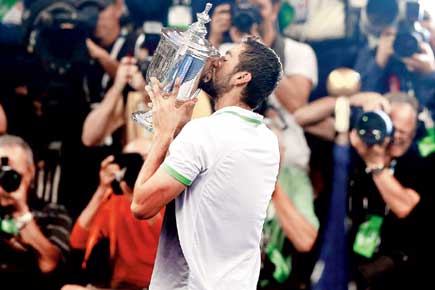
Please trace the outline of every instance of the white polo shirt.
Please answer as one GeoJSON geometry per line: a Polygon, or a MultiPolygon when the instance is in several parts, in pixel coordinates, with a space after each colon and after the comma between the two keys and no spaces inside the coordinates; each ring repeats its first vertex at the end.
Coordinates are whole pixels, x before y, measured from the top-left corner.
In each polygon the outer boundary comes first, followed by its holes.
{"type": "Polygon", "coordinates": [[[191,121],[183,129],[170,146],[169,155],[162,166],[171,176],[189,187],[175,199],[175,204],[168,205],[167,212],[160,239],[158,253],[150,287],[151,290],[187,289],[192,290],[216,290],[221,289],[256,290],[260,267],[260,239],[266,212],[277,177],[279,164],[279,150],[276,136],[262,123],[262,116],[239,107],[227,107],[215,112],[212,116],[191,121]]]}

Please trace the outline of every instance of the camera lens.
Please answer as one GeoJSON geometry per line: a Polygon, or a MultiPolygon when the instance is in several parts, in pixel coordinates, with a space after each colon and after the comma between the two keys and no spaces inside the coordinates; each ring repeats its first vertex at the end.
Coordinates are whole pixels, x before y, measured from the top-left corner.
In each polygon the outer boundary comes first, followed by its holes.
{"type": "Polygon", "coordinates": [[[8,193],[16,191],[19,187],[21,183],[21,177],[19,173],[7,166],[2,167],[0,170],[0,186],[8,193]]]}
{"type": "Polygon", "coordinates": [[[400,57],[409,57],[416,53],[420,50],[419,47],[419,40],[418,36],[413,33],[399,33],[396,37],[393,46],[395,54],[400,57]]]}
{"type": "Polygon", "coordinates": [[[253,5],[248,2],[242,2],[233,8],[232,19],[233,24],[240,32],[245,33],[250,33],[252,27],[255,23],[259,24],[261,21],[260,11],[258,7],[253,5]]]}
{"type": "Polygon", "coordinates": [[[384,112],[380,111],[363,112],[357,121],[355,128],[359,136],[364,143],[368,145],[382,144],[386,137],[391,137],[393,134],[393,124],[389,116],[384,112]]]}

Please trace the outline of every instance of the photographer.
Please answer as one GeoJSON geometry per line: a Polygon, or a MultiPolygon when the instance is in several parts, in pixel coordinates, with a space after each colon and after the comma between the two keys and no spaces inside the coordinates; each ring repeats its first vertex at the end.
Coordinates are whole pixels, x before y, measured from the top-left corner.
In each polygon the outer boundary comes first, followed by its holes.
{"type": "MultiPolygon", "coordinates": [[[[392,93],[383,97],[374,93],[360,93],[351,97],[347,102],[339,101],[335,98],[326,97],[312,103],[295,114],[298,121],[302,124],[313,124],[333,114],[335,108],[340,108],[339,103],[362,107],[364,111],[383,110],[389,114],[390,122],[395,129],[387,134],[385,139],[381,138],[375,142],[371,142],[365,134],[368,130],[355,127],[350,134],[350,140],[355,152],[348,186],[349,206],[348,214],[351,222],[349,233],[349,242],[351,257],[352,280],[357,284],[357,289],[420,289],[415,285],[425,285],[425,261],[431,261],[430,246],[432,241],[425,236],[434,207],[430,174],[433,170],[433,160],[421,158],[414,142],[417,123],[417,101],[410,95],[403,93],[392,93]]],[[[381,136],[386,131],[381,127],[374,127],[369,131],[381,136]]],[[[381,125],[372,120],[370,124],[381,125]]],[[[356,117],[360,122],[366,119],[356,117]]],[[[354,126],[361,123],[353,122],[354,126]]],[[[369,115],[365,115],[369,121],[369,115]]]]}
{"type": "MultiPolygon", "coordinates": [[[[81,213],[73,229],[71,236],[71,244],[73,248],[85,250],[83,265],[85,268],[92,251],[99,241],[105,239],[109,240],[110,265],[113,267],[109,285],[98,285],[96,286],[126,289],[140,289],[148,287],[151,278],[163,216],[163,210],[150,220],[142,221],[135,219],[130,210],[130,205],[132,197],[132,190],[134,183],[148,151],[150,144],[146,141],[138,139],[128,144],[125,148],[123,154],[108,157],[101,162],[100,179],[98,187],[85,209],[81,213]]],[[[107,268],[100,262],[99,267],[107,268]]],[[[72,286],[65,286],[65,290],[72,286]]]]}
{"type": "Polygon", "coordinates": [[[422,11],[418,2],[406,1],[404,11],[400,10],[397,0],[390,0],[386,1],[369,1],[363,13],[362,22],[363,31],[366,32],[367,41],[362,47],[358,54],[354,68],[361,74],[362,86],[362,91],[375,91],[381,93],[392,91],[409,91],[419,100],[420,105],[429,107],[433,114],[435,107],[433,98],[435,91],[435,63],[434,54],[428,41],[428,31],[422,29],[419,22],[422,16],[422,11]]]}
{"type": "Polygon", "coordinates": [[[87,116],[83,126],[82,141],[86,146],[95,146],[101,144],[105,137],[109,136],[123,125],[125,125],[125,104],[123,96],[123,93],[127,85],[143,95],[145,100],[145,86],[146,84],[141,72],[139,71],[134,58],[130,57],[124,57],[122,60],[117,72],[113,86],[110,88],[100,104],[87,116]]]}
{"type": "Polygon", "coordinates": [[[25,141],[18,137],[10,135],[2,135],[0,139],[0,155],[1,159],[0,176],[0,218],[1,222],[0,235],[0,280],[5,289],[58,289],[62,276],[62,267],[69,249],[68,243],[71,220],[62,206],[50,204],[40,209],[32,200],[31,188],[35,170],[32,151],[25,141]]]}
{"type": "Polygon", "coordinates": [[[353,129],[350,135],[351,144],[360,157],[355,160],[351,175],[349,191],[350,201],[349,215],[352,221],[349,238],[353,247],[351,262],[354,278],[358,285],[358,289],[412,289],[421,284],[424,285],[424,260],[430,253],[429,242],[424,237],[434,208],[430,178],[430,173],[433,169],[433,165],[427,160],[421,158],[413,142],[417,125],[417,102],[413,97],[403,93],[393,93],[387,95],[391,108],[389,112],[394,128],[394,132],[391,138],[386,138],[382,144],[369,146],[362,141],[353,129]]]}

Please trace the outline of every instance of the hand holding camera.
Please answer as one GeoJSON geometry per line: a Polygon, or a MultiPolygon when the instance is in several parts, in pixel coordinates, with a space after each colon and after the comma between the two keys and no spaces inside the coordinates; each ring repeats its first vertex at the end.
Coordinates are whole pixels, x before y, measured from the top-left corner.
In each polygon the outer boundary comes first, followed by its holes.
{"type": "Polygon", "coordinates": [[[396,32],[394,28],[388,28],[383,31],[380,37],[379,42],[376,53],[376,62],[381,68],[385,68],[390,58],[394,53],[393,46],[394,41],[396,32]]]}
{"type": "Polygon", "coordinates": [[[0,205],[9,207],[13,208],[13,216],[20,216],[30,211],[29,210],[26,200],[27,192],[27,187],[23,181],[21,174],[9,166],[9,160],[6,156],[1,158],[0,173],[0,184],[1,188],[0,193],[0,205]]]}
{"type": "Polygon", "coordinates": [[[434,54],[429,43],[420,43],[420,52],[414,54],[410,57],[405,58],[402,60],[406,65],[408,70],[414,72],[418,72],[425,75],[430,74],[435,72],[435,59],[434,54]]]}
{"type": "Polygon", "coordinates": [[[123,57],[117,71],[113,87],[120,93],[121,93],[124,88],[128,84],[135,90],[140,92],[144,92],[146,84],[145,80],[142,75],[138,68],[136,60],[132,57],[123,57]]]}
{"type": "Polygon", "coordinates": [[[389,163],[390,159],[387,153],[387,148],[390,143],[391,139],[390,137],[386,137],[381,144],[376,144],[370,145],[366,143],[362,140],[360,136],[357,132],[357,129],[353,129],[350,134],[350,141],[352,145],[364,161],[365,161],[367,168],[373,169],[375,168],[384,169],[385,165],[389,163]]]}
{"type": "Polygon", "coordinates": [[[109,197],[112,192],[111,185],[113,181],[115,178],[115,173],[120,170],[119,166],[117,164],[113,163],[114,159],[114,155],[110,155],[101,162],[99,174],[99,186],[97,191],[96,192],[97,195],[100,195],[100,200],[105,200],[109,197]]]}

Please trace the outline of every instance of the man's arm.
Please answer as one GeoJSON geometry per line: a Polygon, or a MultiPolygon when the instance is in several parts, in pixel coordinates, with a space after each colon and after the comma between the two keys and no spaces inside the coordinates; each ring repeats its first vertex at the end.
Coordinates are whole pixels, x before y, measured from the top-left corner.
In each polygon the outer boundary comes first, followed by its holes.
{"type": "Polygon", "coordinates": [[[158,213],[163,207],[182,192],[186,187],[186,186],[171,176],[160,166],[163,162],[166,156],[169,146],[172,141],[172,136],[158,133],[156,133],[154,137],[152,146],[147,158],[140,172],[135,185],[133,199],[131,206],[131,209],[135,217],[139,219],[147,219],[152,217],[158,213]]]}
{"type": "Polygon", "coordinates": [[[61,257],[61,253],[59,249],[46,238],[36,223],[34,219],[33,219],[23,227],[20,231],[20,236],[23,242],[28,245],[32,247],[36,252],[37,257],[38,261],[38,266],[42,273],[50,273],[54,271],[61,257]]]}
{"type": "Polygon", "coordinates": [[[124,123],[124,116],[123,114],[124,108],[122,97],[122,88],[121,90],[113,86],[109,90],[100,104],[96,108],[92,110],[86,118],[83,126],[82,139],[83,144],[88,147],[99,145],[107,135],[113,132],[124,123]]]}
{"type": "Polygon", "coordinates": [[[272,199],[279,220],[283,230],[287,237],[294,246],[297,251],[302,252],[309,252],[312,248],[317,238],[318,232],[314,225],[309,222],[298,210],[279,184],[277,183],[272,199]]]}
{"type": "Polygon", "coordinates": [[[124,57],[121,61],[121,63],[116,74],[115,82],[106,94],[99,106],[90,112],[84,123],[82,135],[82,142],[87,146],[94,146],[100,144],[106,136],[111,134],[125,123],[124,108],[123,98],[122,97],[124,88],[128,83],[132,88],[141,93],[144,93],[145,81],[143,78],[136,65],[136,59],[129,57],[124,57]]]}
{"type": "Polygon", "coordinates": [[[378,174],[373,174],[373,179],[381,195],[385,202],[389,207],[399,218],[403,218],[407,217],[420,201],[420,196],[417,192],[410,188],[407,188],[400,184],[400,183],[389,170],[384,170],[378,174]]]}
{"type": "Polygon", "coordinates": [[[286,76],[281,79],[278,86],[274,92],[277,98],[280,102],[286,109],[288,112],[292,113],[296,110],[302,106],[307,103],[311,90],[312,86],[312,82],[307,77],[300,75],[293,75],[289,76],[286,76]]]}
{"type": "Polygon", "coordinates": [[[131,209],[136,218],[143,219],[150,218],[159,212],[163,206],[164,206],[181,193],[189,184],[184,184],[176,178],[168,174],[161,166],[167,154],[170,145],[178,128],[182,128],[191,118],[193,110],[197,99],[190,100],[178,106],[176,100],[181,82],[180,78],[177,80],[172,93],[164,97],[161,94],[161,85],[156,78],[151,78],[152,85],[145,87],[153,103],[153,126],[155,131],[150,151],[146,160],[140,172],[134,188],[131,209]]]}
{"type": "Polygon", "coordinates": [[[413,189],[404,187],[387,168],[390,163],[391,158],[387,155],[386,151],[389,141],[387,138],[383,145],[366,146],[353,129],[350,134],[350,140],[352,145],[364,161],[365,161],[367,168],[386,168],[378,172],[373,172],[372,177],[383,199],[390,209],[394,212],[397,217],[402,218],[407,217],[420,201],[420,195],[413,189]]]}
{"type": "Polygon", "coordinates": [[[116,59],[113,59],[107,51],[93,42],[92,40],[88,39],[87,38],[86,43],[90,56],[94,59],[98,61],[103,68],[106,73],[108,74],[111,79],[115,78],[119,63],[116,59]]]}

